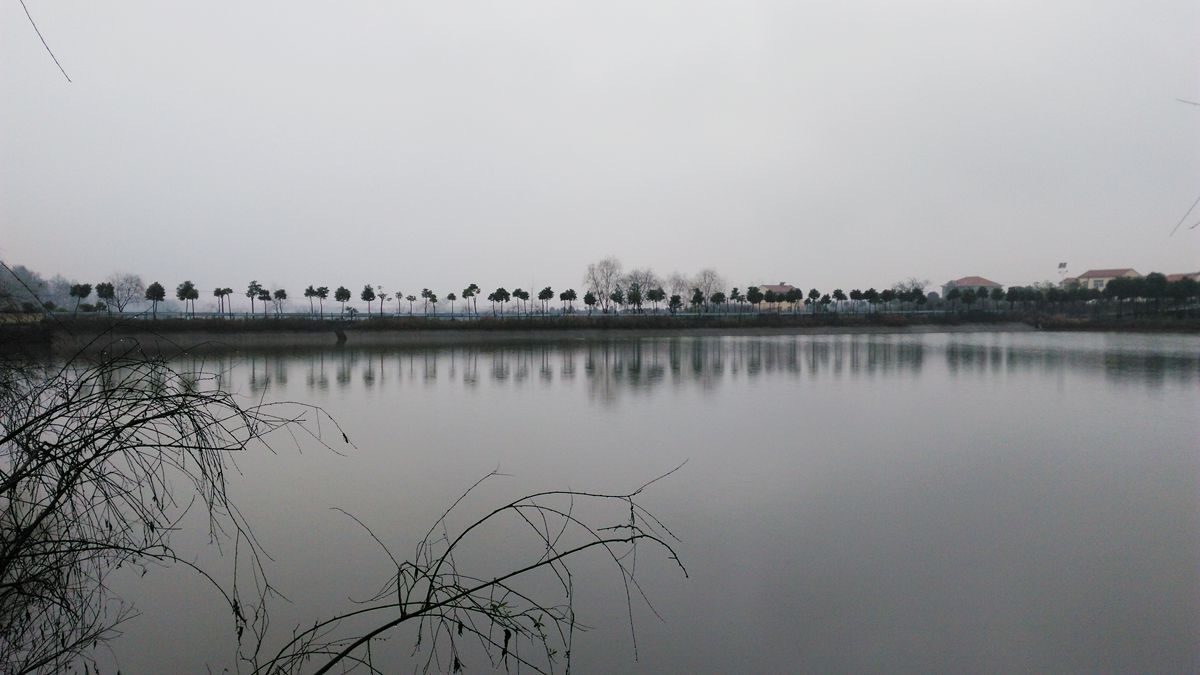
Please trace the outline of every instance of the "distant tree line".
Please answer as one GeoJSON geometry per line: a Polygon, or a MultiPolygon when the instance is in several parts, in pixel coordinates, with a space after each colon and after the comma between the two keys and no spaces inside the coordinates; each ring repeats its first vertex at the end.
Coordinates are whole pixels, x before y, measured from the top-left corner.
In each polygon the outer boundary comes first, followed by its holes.
{"type": "MultiPolygon", "coordinates": [[[[664,278],[646,267],[625,272],[619,259],[609,257],[587,266],[582,297],[574,287],[557,292],[549,285],[536,292],[498,287],[485,295],[493,318],[576,313],[578,300],[588,315],[634,313],[703,314],[786,313],[790,314],[1002,311],[1075,312],[1103,309],[1139,313],[1167,310],[1188,305],[1200,298],[1200,283],[1190,278],[1170,281],[1161,273],[1112,280],[1103,291],[1075,286],[1063,288],[1050,282],[1006,288],[953,288],[942,298],[926,291],[928,281],[911,278],[884,289],[823,290],[816,288],[750,286],[729,288],[721,274],[707,268],[692,276],[674,273],[664,278]]],[[[59,276],[48,282],[26,267],[5,267],[0,282],[0,311],[49,311],[121,314],[142,299],[148,304],[151,318],[157,318],[159,305],[167,300],[167,288],[157,280],[145,285],[137,274],[117,273],[96,284],[71,282],[59,276]]],[[[458,293],[451,291],[444,296],[426,287],[417,295],[387,290],[381,285],[364,284],[357,298],[365,304],[367,316],[413,316],[419,299],[422,317],[439,316],[439,304],[444,300],[451,316],[480,317],[478,301],[483,292],[479,285],[471,282],[458,293]]],[[[267,287],[252,279],[241,294],[249,301],[249,316],[284,316],[289,298],[287,289],[267,287]]],[[[303,292],[313,318],[326,318],[324,303],[330,299],[339,304],[337,318],[354,318],[360,310],[347,306],[354,294],[345,286],[308,285],[303,292]]],[[[176,284],[174,296],[186,317],[195,317],[200,290],[190,279],[176,284]]],[[[217,316],[234,317],[232,287],[213,288],[217,316]]]]}
{"type": "Polygon", "coordinates": [[[1187,277],[1170,282],[1163,273],[1154,272],[1142,277],[1118,277],[1107,283],[1103,290],[1074,285],[1063,287],[1049,282],[1028,286],[1011,286],[1006,289],[994,288],[985,293],[970,289],[951,289],[944,300],[956,308],[971,308],[976,305],[984,309],[1001,309],[1045,312],[1080,311],[1100,307],[1115,308],[1117,312],[1142,313],[1185,306],[1200,298],[1200,281],[1187,277]]]}

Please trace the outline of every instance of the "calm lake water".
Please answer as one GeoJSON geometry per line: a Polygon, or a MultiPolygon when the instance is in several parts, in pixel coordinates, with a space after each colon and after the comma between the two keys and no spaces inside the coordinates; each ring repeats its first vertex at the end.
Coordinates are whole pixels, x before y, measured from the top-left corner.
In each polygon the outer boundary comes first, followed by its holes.
{"type": "MultiPolygon", "coordinates": [[[[493,468],[505,472],[468,498],[460,527],[498,503],[529,491],[562,488],[624,492],[686,461],[684,468],[651,488],[642,501],[682,539],[677,547],[690,579],[652,548],[642,550],[637,573],[663,621],[634,601],[639,661],[634,659],[619,576],[597,556],[578,564],[576,612],[593,629],[575,639],[576,672],[1198,672],[1200,659],[1200,337],[1100,334],[973,333],[965,334],[665,338],[208,357],[204,366],[230,370],[224,384],[252,399],[304,401],[324,407],[346,429],[355,445],[340,456],[309,443],[278,439],[276,454],[252,453],[241,459],[231,489],[269,554],[268,574],[291,602],[275,604],[272,629],[278,637],[374,592],[392,568],[375,543],[334,506],[353,513],[403,556],[458,494],[493,468]]],[[[153,570],[143,579],[117,585],[143,611],[112,646],[124,673],[219,671],[232,665],[232,625],[214,595],[183,570],[153,570]]],[[[498,531],[469,561],[482,576],[514,559],[503,545],[512,532],[498,531]]],[[[390,641],[403,662],[387,671],[413,671],[411,635],[390,641]]],[[[208,539],[185,531],[177,541],[202,545],[208,539]]]]}

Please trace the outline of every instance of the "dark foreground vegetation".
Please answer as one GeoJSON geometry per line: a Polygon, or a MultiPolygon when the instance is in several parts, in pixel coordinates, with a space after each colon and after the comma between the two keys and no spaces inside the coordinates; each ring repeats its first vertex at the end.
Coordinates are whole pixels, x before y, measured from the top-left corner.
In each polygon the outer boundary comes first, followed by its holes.
{"type": "Polygon", "coordinates": [[[628,602],[641,593],[633,573],[634,549],[649,544],[677,563],[666,528],[639,505],[638,497],[648,484],[622,495],[549,490],[502,504],[457,532],[446,521],[462,500],[461,496],[431,528],[410,558],[394,552],[352,515],[395,565],[392,577],[379,581],[377,595],[305,625],[270,629],[270,606],[280,599],[270,581],[273,563],[256,541],[252,526],[229,497],[230,468],[239,453],[271,451],[271,438],[306,434],[329,451],[353,451],[349,436],[320,410],[300,403],[245,402],[222,390],[214,373],[179,371],[131,346],[119,354],[46,365],[27,360],[0,360],[0,673],[99,672],[97,659],[137,609],[109,590],[112,577],[159,566],[203,577],[227,606],[230,631],[237,636],[236,654],[211,656],[234,663],[239,673],[450,671],[525,667],[536,673],[568,670],[576,621],[572,603],[575,585],[569,563],[584,554],[602,554],[618,571],[628,602]],[[525,532],[530,543],[526,562],[504,569],[464,570],[454,554],[486,530],[503,527],[506,535],[525,532]],[[198,524],[228,552],[225,569],[201,568],[194,552],[174,548],[172,533],[198,524]],[[415,663],[377,656],[404,626],[425,642],[415,663]],[[552,596],[524,585],[534,572],[562,581],[552,596]]]}

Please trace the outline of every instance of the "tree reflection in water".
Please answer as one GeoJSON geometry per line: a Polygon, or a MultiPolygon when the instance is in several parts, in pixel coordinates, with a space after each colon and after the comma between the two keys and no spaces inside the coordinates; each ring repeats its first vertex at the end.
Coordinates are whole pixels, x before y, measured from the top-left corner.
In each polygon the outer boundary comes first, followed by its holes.
{"type": "Polygon", "coordinates": [[[385,387],[388,378],[431,385],[442,375],[472,388],[483,381],[520,387],[534,381],[543,386],[584,377],[590,397],[599,402],[613,401],[624,395],[644,395],[664,386],[715,390],[725,380],[767,377],[798,377],[818,379],[860,378],[893,373],[920,374],[930,356],[937,356],[948,374],[957,377],[998,377],[1008,373],[1034,371],[1048,375],[1070,370],[1097,373],[1110,382],[1139,381],[1158,386],[1170,379],[1188,383],[1200,376],[1200,355],[1187,349],[1171,352],[1138,350],[1135,343],[1098,344],[1059,335],[1028,334],[842,335],[745,337],[686,337],[450,345],[420,348],[387,348],[268,352],[197,357],[227,370],[236,362],[247,371],[250,393],[286,386],[290,368],[303,368],[308,389],[328,390],[331,380],[342,390],[357,380],[365,388],[385,387]]]}

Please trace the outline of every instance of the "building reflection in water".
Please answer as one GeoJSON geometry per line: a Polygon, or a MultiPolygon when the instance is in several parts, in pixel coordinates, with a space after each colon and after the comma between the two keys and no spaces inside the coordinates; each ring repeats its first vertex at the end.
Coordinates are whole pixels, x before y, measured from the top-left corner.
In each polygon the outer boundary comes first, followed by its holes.
{"type": "Polygon", "coordinates": [[[1101,373],[1111,383],[1137,383],[1150,386],[1161,386],[1170,381],[1194,385],[1200,377],[1200,354],[1183,352],[1163,353],[1115,350],[1043,349],[950,342],[943,350],[948,371],[955,376],[973,375],[978,376],[1037,371],[1049,374],[1070,371],[1101,373]]]}

